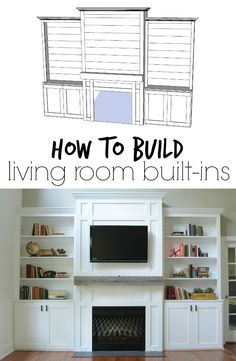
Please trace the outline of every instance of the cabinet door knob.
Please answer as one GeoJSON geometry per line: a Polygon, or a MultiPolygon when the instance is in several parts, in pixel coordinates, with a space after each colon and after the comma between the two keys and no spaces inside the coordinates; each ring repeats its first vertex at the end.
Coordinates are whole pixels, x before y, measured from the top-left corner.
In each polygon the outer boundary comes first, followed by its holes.
{"type": "Polygon", "coordinates": [[[46,310],[48,313],[48,305],[46,305],[46,310]]]}
{"type": "Polygon", "coordinates": [[[193,309],[192,305],[190,305],[190,306],[190,310],[192,313],[193,309]]]}
{"type": "Polygon", "coordinates": [[[41,306],[40,309],[41,307],[41,312],[43,312],[43,305],[41,305],[41,306]]]}
{"type": "Polygon", "coordinates": [[[197,313],[198,308],[196,304],[195,306],[195,310],[197,313]]]}

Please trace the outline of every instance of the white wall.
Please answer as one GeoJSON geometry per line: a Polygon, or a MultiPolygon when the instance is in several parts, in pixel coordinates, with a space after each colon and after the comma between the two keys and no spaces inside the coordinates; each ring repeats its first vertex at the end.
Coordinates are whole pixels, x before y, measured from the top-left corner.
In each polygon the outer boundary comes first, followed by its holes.
{"type": "Polygon", "coordinates": [[[14,348],[13,329],[13,302],[14,280],[14,258],[15,226],[16,225],[15,218],[15,209],[21,206],[22,190],[6,190],[0,189],[0,359],[7,355],[8,353],[12,352],[14,348]]]}
{"type": "MultiPolygon", "coordinates": [[[[196,207],[225,208],[224,214],[222,217],[222,235],[227,236],[236,236],[236,189],[181,189],[162,189],[156,191],[166,192],[166,196],[164,198],[164,206],[183,207],[196,207]]],[[[62,206],[71,207],[75,206],[75,201],[71,192],[76,192],[76,189],[57,189],[53,190],[45,189],[36,189],[32,190],[28,189],[29,190],[23,190],[23,206],[57,206],[62,206]]]]}

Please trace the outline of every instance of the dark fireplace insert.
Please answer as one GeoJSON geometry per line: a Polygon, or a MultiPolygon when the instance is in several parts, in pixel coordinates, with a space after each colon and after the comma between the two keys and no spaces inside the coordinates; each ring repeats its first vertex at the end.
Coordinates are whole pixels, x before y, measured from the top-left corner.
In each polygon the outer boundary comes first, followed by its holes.
{"type": "Polygon", "coordinates": [[[92,343],[93,351],[145,351],[145,307],[128,307],[93,307],[92,314],[92,343]]]}

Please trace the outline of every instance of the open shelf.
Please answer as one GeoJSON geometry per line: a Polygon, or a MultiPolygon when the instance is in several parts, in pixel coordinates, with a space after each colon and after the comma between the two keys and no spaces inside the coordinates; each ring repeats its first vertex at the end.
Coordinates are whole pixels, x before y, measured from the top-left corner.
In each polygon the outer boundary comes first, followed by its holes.
{"type": "Polygon", "coordinates": [[[17,261],[18,263],[18,279],[15,299],[19,300],[23,286],[31,288],[37,287],[45,289],[49,291],[66,291],[67,299],[74,300],[74,287],[73,283],[74,267],[74,227],[75,213],[73,208],[22,208],[19,217],[19,253],[17,261]],[[39,250],[54,251],[55,256],[44,256],[30,255],[27,251],[27,244],[32,241],[37,243],[39,250]],[[62,277],[48,278],[44,277],[36,278],[27,277],[27,265],[33,266],[28,268],[31,276],[42,274],[46,271],[53,271],[58,273],[63,272],[67,273],[69,277],[62,277]],[[59,256],[57,249],[65,249],[66,256],[59,256]],[[50,234],[41,234],[31,235],[34,230],[50,234]]]}
{"type": "Polygon", "coordinates": [[[184,278],[185,277],[176,278],[170,277],[168,278],[169,277],[165,278],[165,280],[172,281],[191,281],[195,282],[199,281],[204,282],[213,281],[217,281],[217,278],[186,278],[188,277],[184,278]]]}
{"type": "Polygon", "coordinates": [[[165,257],[165,259],[170,260],[176,261],[177,260],[199,260],[197,261],[205,260],[203,261],[209,260],[207,261],[213,260],[217,260],[217,257],[198,257],[200,256],[193,257],[195,256],[191,257],[186,256],[180,257],[172,257],[168,256],[170,257],[165,257]]]}

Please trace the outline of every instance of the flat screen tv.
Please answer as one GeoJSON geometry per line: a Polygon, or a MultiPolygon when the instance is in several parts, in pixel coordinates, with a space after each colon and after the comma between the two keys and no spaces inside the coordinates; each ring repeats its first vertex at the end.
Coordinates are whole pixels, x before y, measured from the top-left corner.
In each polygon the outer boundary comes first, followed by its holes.
{"type": "Polygon", "coordinates": [[[148,254],[148,226],[138,225],[92,225],[90,228],[90,262],[147,262],[148,254]]]}

